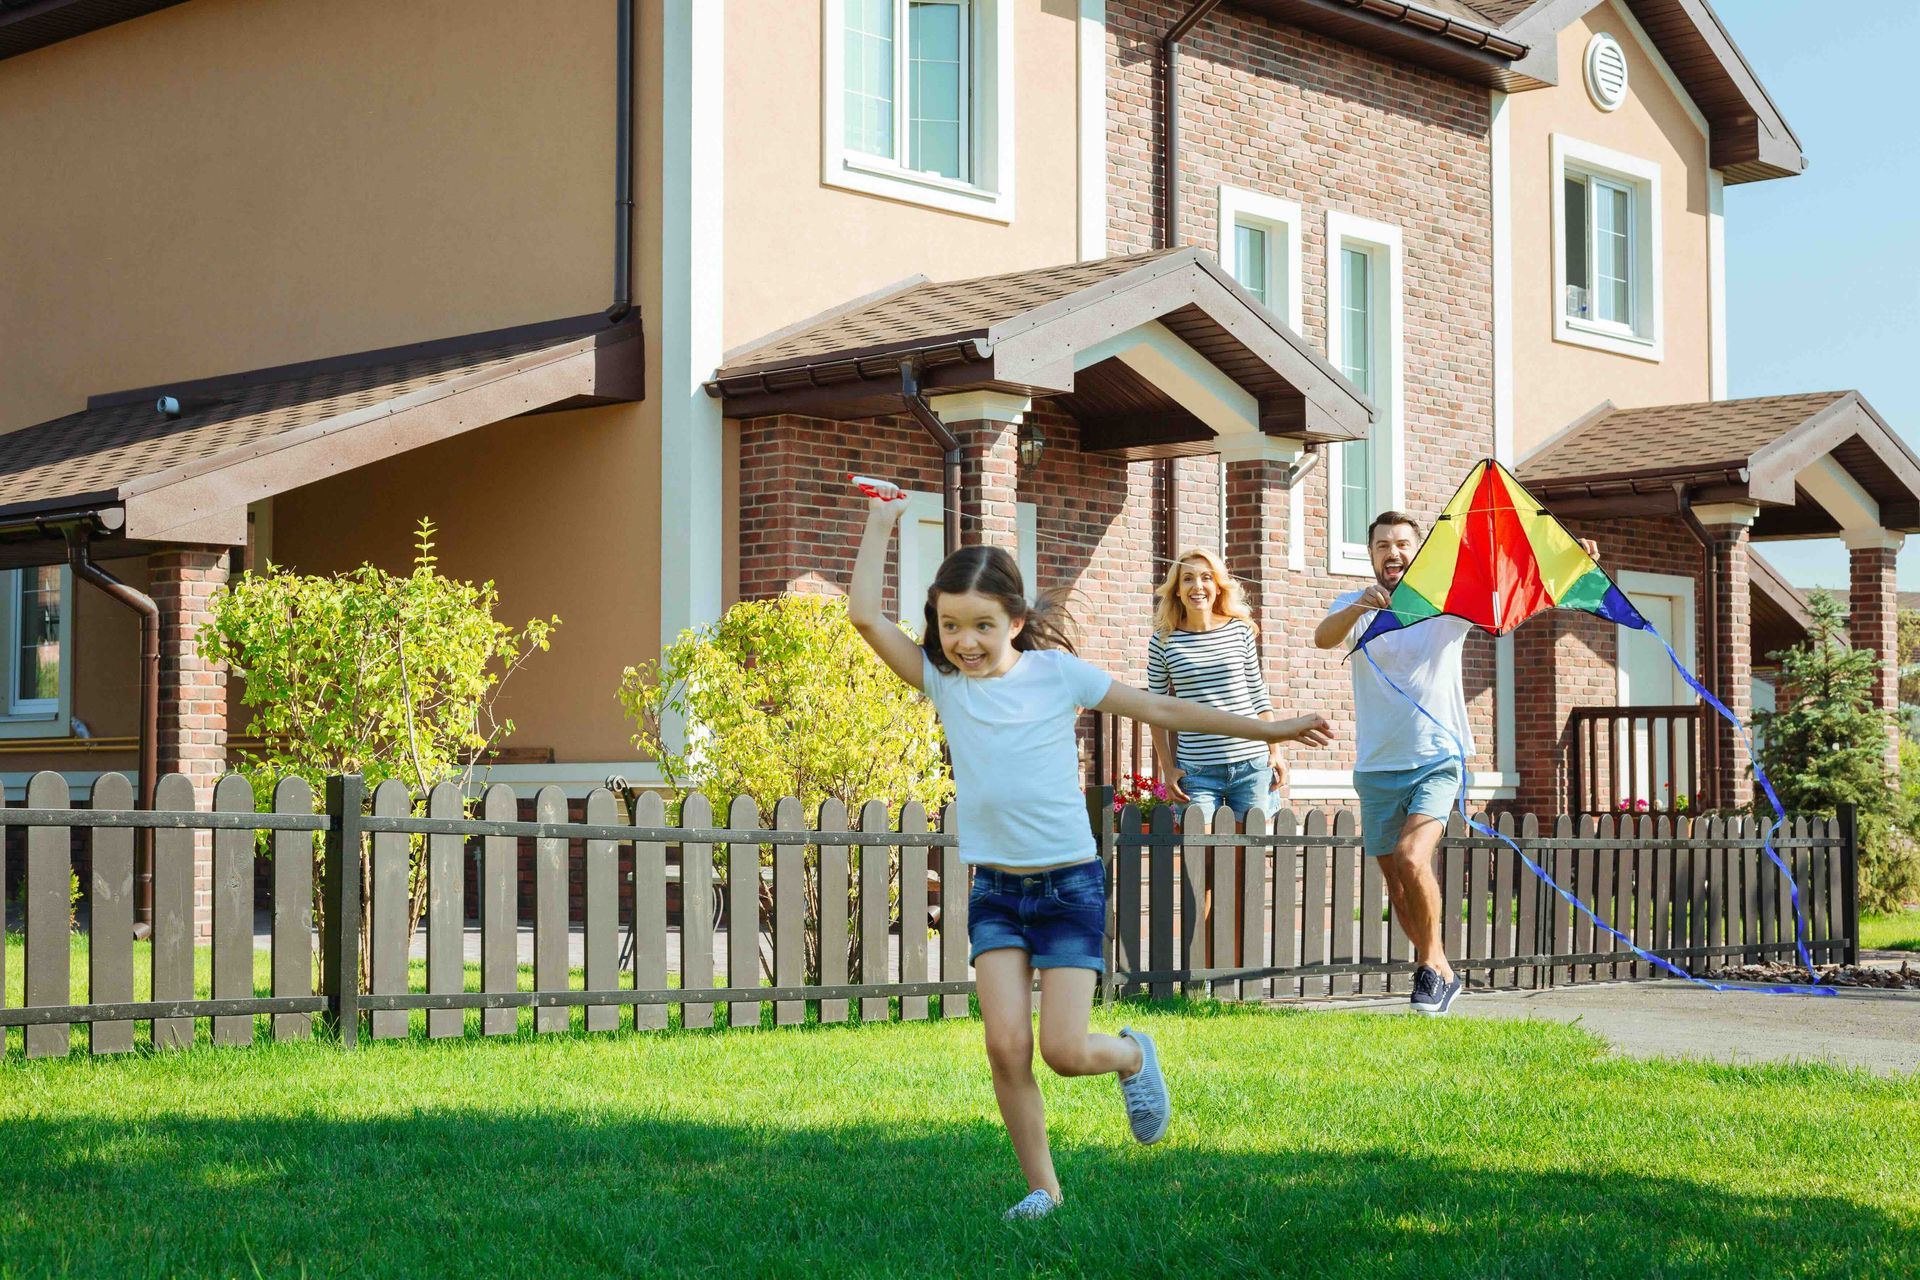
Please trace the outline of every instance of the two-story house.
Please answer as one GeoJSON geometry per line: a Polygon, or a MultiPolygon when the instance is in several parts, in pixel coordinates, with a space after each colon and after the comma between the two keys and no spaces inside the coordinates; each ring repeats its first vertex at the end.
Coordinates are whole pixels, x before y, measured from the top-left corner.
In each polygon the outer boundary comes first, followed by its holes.
{"type": "MultiPolygon", "coordinates": [[[[561,615],[551,660],[530,664],[508,693],[518,752],[493,777],[585,787],[614,772],[645,780],[614,697],[620,670],[739,598],[844,586],[861,520],[846,473],[897,476],[913,491],[890,597],[908,615],[951,538],[1013,548],[1036,587],[1075,589],[1083,653],[1125,677],[1142,677],[1153,585],[1180,546],[1216,545],[1253,590],[1275,697],[1346,716],[1347,673],[1306,639],[1330,598],[1365,579],[1364,526],[1378,508],[1435,513],[1476,458],[1496,455],[1602,546],[1625,586],[1735,709],[1747,708],[1753,658],[1793,634],[1799,603],[1749,548],[1756,539],[1845,533],[1854,549],[1854,615],[1867,643],[1892,653],[1892,550],[1920,521],[1920,465],[1856,394],[1725,401],[1723,187],[1801,172],[1794,136],[1703,0],[518,0],[0,2],[0,105],[10,180],[0,186],[0,554],[6,567],[0,751],[11,787],[33,770],[184,769],[210,789],[241,713],[192,648],[208,597],[238,567],[270,561],[310,573],[405,561],[417,517],[438,521],[445,570],[498,582],[507,616],[561,615]]],[[[1554,812],[1677,785],[1737,799],[1742,763],[1724,735],[1642,718],[1602,730],[1636,771],[1574,763],[1586,709],[1679,701],[1652,653],[1583,619],[1553,619],[1469,648],[1474,797],[1554,812]]],[[[1296,759],[1297,804],[1346,798],[1339,748],[1296,759]]],[[[1110,769],[1127,736],[1110,726],[1096,753],[1110,769]]]]}

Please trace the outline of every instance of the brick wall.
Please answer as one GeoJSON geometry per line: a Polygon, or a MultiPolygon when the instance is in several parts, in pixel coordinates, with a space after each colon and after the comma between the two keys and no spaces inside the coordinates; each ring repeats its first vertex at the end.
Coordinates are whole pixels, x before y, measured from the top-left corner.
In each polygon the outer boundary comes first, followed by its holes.
{"type": "MultiPolygon", "coordinates": [[[[1218,188],[1224,183],[1300,203],[1304,338],[1326,350],[1326,214],[1334,210],[1400,226],[1403,238],[1404,450],[1408,508],[1428,518],[1442,506],[1472,463],[1492,452],[1490,105],[1486,90],[1233,9],[1221,9],[1204,20],[1181,46],[1181,242],[1218,250],[1218,188]]],[[[1109,253],[1140,252],[1159,245],[1161,196],[1158,167],[1157,42],[1188,5],[1154,0],[1109,0],[1109,253]]],[[[1313,458],[1292,497],[1303,503],[1306,570],[1282,573],[1285,556],[1228,567],[1264,592],[1261,622],[1284,661],[1288,701],[1350,723],[1350,684],[1343,653],[1312,650],[1310,634],[1333,597],[1366,581],[1327,573],[1327,466],[1313,458]]],[[[1211,458],[1180,461],[1181,536],[1218,546],[1217,463],[1211,458]]],[[[1470,713],[1481,748],[1475,769],[1492,768],[1494,659],[1491,641],[1469,640],[1466,668],[1470,713]]],[[[1341,770],[1351,761],[1351,724],[1343,744],[1327,752],[1294,754],[1297,767],[1341,770]]]]}

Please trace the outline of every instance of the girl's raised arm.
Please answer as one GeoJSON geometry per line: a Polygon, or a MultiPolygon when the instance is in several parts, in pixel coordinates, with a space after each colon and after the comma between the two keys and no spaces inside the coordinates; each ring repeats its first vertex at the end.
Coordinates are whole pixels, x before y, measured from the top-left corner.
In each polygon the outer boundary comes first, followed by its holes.
{"type": "Polygon", "coordinates": [[[883,615],[881,603],[884,583],[886,551],[907,504],[898,487],[884,482],[870,481],[879,491],[868,501],[868,517],[857,557],[849,593],[849,616],[857,631],[891,670],[915,689],[922,689],[922,651],[914,641],[883,615]]]}

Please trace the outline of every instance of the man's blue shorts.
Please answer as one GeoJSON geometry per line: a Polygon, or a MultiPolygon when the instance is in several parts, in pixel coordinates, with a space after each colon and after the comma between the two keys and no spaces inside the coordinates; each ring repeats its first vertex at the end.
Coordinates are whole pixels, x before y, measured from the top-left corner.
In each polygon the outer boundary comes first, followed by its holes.
{"type": "Polygon", "coordinates": [[[1106,917],[1105,866],[1097,859],[1053,869],[1019,873],[975,865],[968,909],[970,962],[991,949],[1014,948],[1028,951],[1032,968],[1083,968],[1102,973],[1106,917]]]}
{"type": "Polygon", "coordinates": [[[1447,759],[1428,765],[1402,770],[1356,771],[1353,775],[1355,789],[1360,802],[1362,838],[1366,854],[1376,857],[1391,855],[1409,815],[1424,815],[1444,822],[1456,806],[1462,781],[1458,760],[1447,759]]]}

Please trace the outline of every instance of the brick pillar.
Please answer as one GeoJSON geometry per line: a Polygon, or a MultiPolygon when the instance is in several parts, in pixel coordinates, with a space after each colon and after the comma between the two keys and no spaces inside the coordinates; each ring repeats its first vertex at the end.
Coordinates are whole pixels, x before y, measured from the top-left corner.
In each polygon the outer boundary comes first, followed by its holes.
{"type": "Polygon", "coordinates": [[[1298,655],[1289,655],[1286,598],[1288,580],[1288,508],[1291,471],[1302,451],[1291,441],[1261,436],[1221,441],[1221,464],[1226,470],[1225,557],[1230,572],[1241,581],[1260,631],[1257,643],[1263,672],[1278,715],[1293,713],[1287,675],[1298,655]]]}
{"type": "MultiPolygon", "coordinates": [[[[1758,509],[1742,503],[1701,505],[1693,510],[1707,530],[1712,548],[1706,607],[1712,610],[1718,632],[1712,669],[1705,675],[1708,686],[1744,725],[1751,721],[1752,641],[1748,558],[1750,529],[1758,509]]],[[[1712,795],[1720,806],[1743,806],[1751,801],[1753,785],[1744,742],[1731,725],[1709,707],[1702,716],[1714,784],[1712,795]]]]}
{"type": "Polygon", "coordinates": [[[1877,529],[1846,534],[1850,563],[1849,633],[1853,646],[1873,651],[1878,661],[1874,693],[1876,706],[1887,714],[1886,765],[1891,770],[1898,770],[1898,718],[1899,700],[1898,607],[1896,588],[1896,558],[1905,536],[1877,529]]]}
{"type": "MultiPolygon", "coordinates": [[[[227,553],[223,548],[185,547],[149,554],[150,593],[160,611],[160,672],[157,765],[159,774],[182,773],[193,782],[197,808],[210,808],[214,785],[226,768],[227,692],[225,668],[202,661],[197,652],[197,636],[213,593],[227,582],[227,553]]],[[[196,835],[194,909],[196,936],[205,937],[211,932],[211,833],[200,832],[196,835]]]]}
{"type": "MultiPolygon", "coordinates": [[[[996,392],[968,392],[930,398],[929,405],[960,441],[963,457],[961,483],[961,544],[995,545],[1016,553],[1018,537],[1017,512],[1019,473],[1018,435],[1023,415],[1032,407],[1029,399],[996,392]]],[[[1031,595],[1035,584],[1026,584],[1031,595]]]]}

